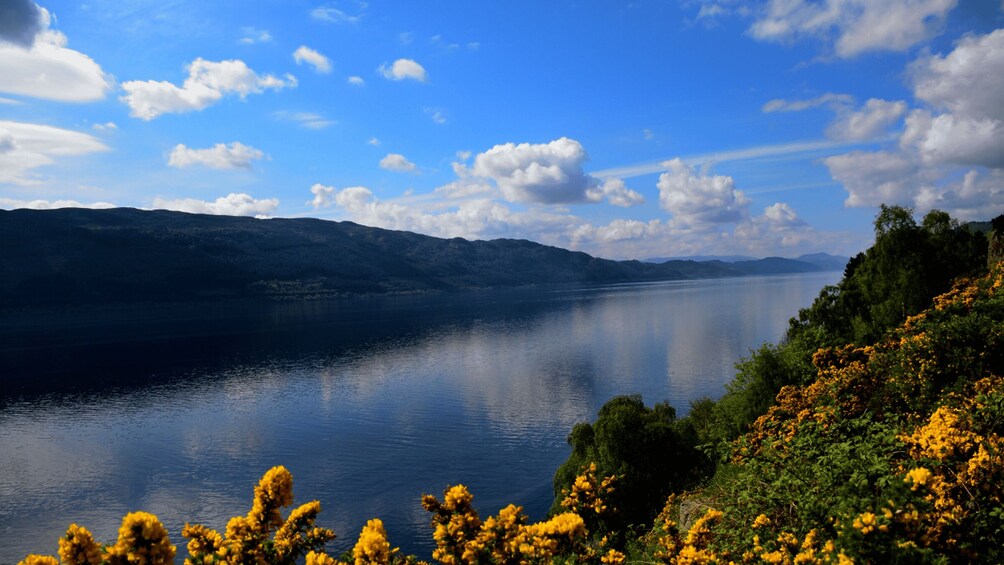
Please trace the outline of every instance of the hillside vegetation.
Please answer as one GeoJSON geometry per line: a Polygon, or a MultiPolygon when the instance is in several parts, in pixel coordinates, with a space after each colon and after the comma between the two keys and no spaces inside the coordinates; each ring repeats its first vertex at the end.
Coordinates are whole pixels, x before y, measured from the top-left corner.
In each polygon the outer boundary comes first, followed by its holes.
{"type": "Polygon", "coordinates": [[[5,251],[0,257],[0,308],[127,302],[210,300],[249,296],[276,299],[307,299],[348,295],[421,292],[557,284],[595,284],[819,271],[827,269],[814,263],[777,258],[735,264],[676,261],[663,264],[607,260],[523,240],[470,241],[459,238],[447,239],[317,219],[258,219],[117,208],[108,210],[65,209],[0,211],[0,245],[5,251]]]}
{"type": "MultiPolygon", "coordinates": [[[[859,298],[841,303],[841,294],[900,272],[884,265],[889,256],[909,257],[895,247],[935,242],[929,253],[916,257],[915,274],[944,259],[937,244],[958,246],[962,228],[948,220],[949,233],[913,222],[909,210],[884,207],[876,222],[876,245],[848,267],[844,280],[793,321],[787,341],[762,348],[738,365],[739,375],[722,399],[697,401],[688,416],[679,419],[668,404],[647,408],[638,397],[618,397],[604,405],[595,424],[578,424],[569,436],[573,455],[555,476],[556,503],[548,519],[532,524],[520,507],[511,505],[484,519],[475,511],[472,494],[462,485],[447,486],[442,498],[423,497],[436,547],[432,559],[442,563],[907,563],[1004,562],[1004,370],[1004,262],[987,266],[960,253],[949,261],[959,276],[940,294],[910,302],[909,276],[880,296],[902,304],[896,313],[859,298]],[[829,326],[821,313],[842,303],[843,315],[861,316],[853,334],[839,334],[848,326],[829,326]]],[[[333,532],[313,526],[321,506],[316,502],[305,503],[283,519],[281,509],[292,502],[292,478],[284,468],[270,469],[256,489],[250,513],[232,518],[222,534],[194,524],[184,529],[190,563],[292,563],[301,558],[309,565],[419,562],[394,550],[378,518],[365,525],[353,550],[337,558],[322,551],[333,532]]],[[[73,524],[59,544],[62,563],[84,564],[165,563],[177,554],[155,516],[136,512],[125,517],[117,542],[100,545],[85,529],[73,524]]],[[[29,556],[24,565],[56,564],[55,557],[29,556]]],[[[921,280],[922,292],[940,292],[935,285],[921,280]]]]}

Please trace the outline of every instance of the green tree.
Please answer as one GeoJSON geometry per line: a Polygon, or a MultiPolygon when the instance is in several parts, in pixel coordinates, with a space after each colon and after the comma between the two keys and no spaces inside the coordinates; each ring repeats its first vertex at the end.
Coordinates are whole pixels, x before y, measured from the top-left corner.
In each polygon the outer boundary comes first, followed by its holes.
{"type": "Polygon", "coordinates": [[[791,323],[789,339],[800,337],[812,340],[817,347],[849,343],[868,343],[876,340],[886,331],[929,306],[933,297],[948,290],[957,277],[977,274],[985,268],[987,244],[983,234],[970,232],[943,211],[932,210],[917,224],[910,208],[882,205],[874,223],[875,243],[871,248],[851,260],[845,269],[845,276],[838,285],[825,288],[810,308],[803,309],[791,323]]]}
{"type": "Polygon", "coordinates": [[[649,524],[658,513],[668,495],[692,485],[710,469],[707,458],[695,448],[696,437],[692,428],[676,419],[675,410],[667,403],[658,403],[650,409],[645,406],[640,395],[614,397],[600,409],[596,423],[577,423],[567,439],[573,450],[567,461],[557,469],[554,481],[555,497],[552,513],[559,512],[564,491],[570,488],[576,477],[588,463],[596,463],[598,477],[617,475],[617,481],[609,504],[617,510],[595,525],[602,532],[625,532],[626,526],[649,524]]]}

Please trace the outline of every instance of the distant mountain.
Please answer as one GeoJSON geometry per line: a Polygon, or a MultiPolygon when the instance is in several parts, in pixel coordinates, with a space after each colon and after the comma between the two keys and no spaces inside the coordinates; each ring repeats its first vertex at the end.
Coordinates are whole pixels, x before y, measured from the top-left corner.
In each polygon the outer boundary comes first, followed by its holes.
{"type": "Polygon", "coordinates": [[[827,271],[843,271],[850,258],[849,257],[837,256],[824,253],[816,253],[799,256],[797,260],[813,264],[827,271]]]}
{"type": "Polygon", "coordinates": [[[657,264],[635,261],[614,261],[522,240],[468,241],[460,238],[446,239],[317,219],[259,219],[118,208],[105,210],[70,209],[0,211],[0,308],[13,308],[46,305],[192,300],[260,296],[283,300],[359,294],[416,292],[569,283],[589,284],[702,278],[821,270],[812,264],[777,258],[736,263],[680,261],[657,264]]]}
{"type": "Polygon", "coordinates": [[[644,259],[645,262],[658,263],[664,263],[670,261],[694,261],[698,262],[719,261],[727,263],[756,260],[757,258],[751,256],[737,255],[697,255],[695,256],[659,257],[644,259]]]}

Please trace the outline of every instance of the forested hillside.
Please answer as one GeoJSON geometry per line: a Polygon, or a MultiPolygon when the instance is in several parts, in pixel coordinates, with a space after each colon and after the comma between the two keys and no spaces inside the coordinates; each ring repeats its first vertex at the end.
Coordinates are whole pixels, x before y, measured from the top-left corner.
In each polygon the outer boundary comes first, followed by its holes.
{"type": "Polygon", "coordinates": [[[502,239],[487,241],[436,238],[408,232],[372,228],[352,223],[307,219],[260,219],[119,208],[106,210],[65,209],[0,211],[0,244],[6,252],[0,257],[0,307],[184,300],[204,300],[256,296],[278,299],[305,299],[350,295],[438,291],[554,284],[593,284],[820,271],[824,269],[811,263],[775,258],[739,265],[676,261],[665,264],[607,260],[523,240],[502,239]]]}

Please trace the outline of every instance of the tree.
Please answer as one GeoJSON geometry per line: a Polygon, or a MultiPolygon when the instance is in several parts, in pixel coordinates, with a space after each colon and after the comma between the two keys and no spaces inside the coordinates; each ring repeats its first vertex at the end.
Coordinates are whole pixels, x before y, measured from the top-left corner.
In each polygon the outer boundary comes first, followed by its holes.
{"type": "Polygon", "coordinates": [[[817,346],[871,342],[912,315],[929,306],[933,297],[947,291],[957,277],[977,274],[985,268],[987,244],[983,234],[970,232],[943,211],[933,210],[925,215],[920,225],[914,221],[912,209],[882,205],[874,223],[875,245],[848,262],[843,279],[836,287],[826,287],[810,308],[800,311],[798,319],[792,319],[788,337],[813,335],[817,346]]]}
{"type": "Polygon", "coordinates": [[[600,409],[596,423],[577,423],[567,439],[573,450],[568,459],[556,472],[554,483],[556,499],[551,513],[559,512],[564,491],[569,489],[578,474],[591,463],[596,463],[598,477],[618,476],[610,504],[616,511],[608,515],[599,526],[603,531],[625,531],[626,526],[649,524],[661,509],[667,496],[691,485],[709,469],[707,458],[695,448],[696,438],[692,428],[681,424],[675,417],[675,410],[667,403],[658,403],[650,409],[645,406],[640,395],[614,397],[600,409]]]}

